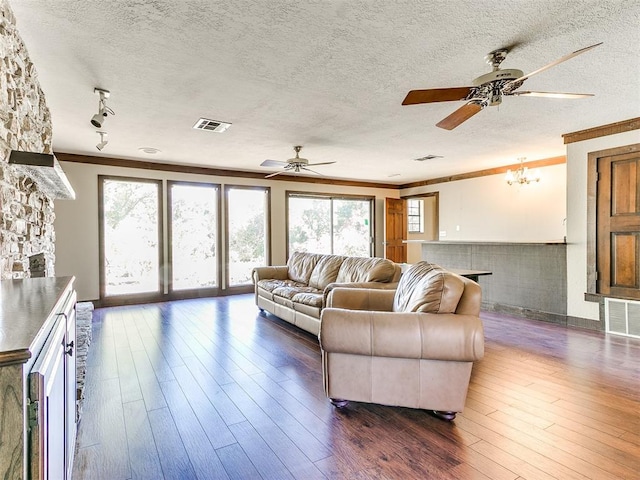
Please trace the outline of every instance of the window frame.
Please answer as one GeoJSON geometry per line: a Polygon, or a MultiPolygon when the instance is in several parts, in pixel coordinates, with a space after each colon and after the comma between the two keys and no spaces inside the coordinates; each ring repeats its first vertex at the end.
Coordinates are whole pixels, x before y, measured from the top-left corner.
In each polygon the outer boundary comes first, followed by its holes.
{"type": "Polygon", "coordinates": [[[101,305],[116,305],[148,301],[162,297],[164,293],[164,277],[163,273],[164,243],[163,188],[163,180],[126,176],[98,175],[98,218],[99,250],[99,292],[101,305]],[[105,240],[104,217],[105,212],[104,207],[104,187],[105,181],[114,181],[155,184],[157,188],[158,197],[157,202],[158,240],[158,265],[159,269],[158,280],[158,291],[152,292],[112,295],[106,295],[105,240]]]}
{"type": "Polygon", "coordinates": [[[266,196],[265,207],[265,258],[266,266],[271,265],[271,261],[272,255],[271,248],[271,187],[265,186],[227,184],[226,184],[224,186],[224,217],[225,273],[225,282],[224,286],[227,291],[232,294],[237,293],[249,293],[254,291],[254,285],[230,285],[229,274],[229,216],[229,192],[234,189],[255,190],[262,190],[266,196]]]}
{"type": "Polygon", "coordinates": [[[407,198],[407,233],[412,234],[417,234],[424,233],[424,200],[419,198],[407,198]],[[411,214],[412,205],[411,207],[412,202],[416,202],[418,205],[418,214],[411,214]],[[417,217],[418,229],[416,230],[411,228],[412,222],[412,217],[417,217]]]}
{"type": "Polygon", "coordinates": [[[221,271],[222,263],[221,236],[222,238],[221,223],[221,185],[216,183],[173,180],[166,180],[167,200],[166,204],[167,226],[166,230],[167,238],[167,289],[166,293],[171,296],[217,296],[222,289],[221,280],[222,276],[221,271]],[[216,252],[220,252],[216,255],[216,286],[174,290],[173,287],[173,263],[172,240],[173,227],[172,216],[172,200],[171,185],[202,187],[211,187],[215,189],[216,211],[217,219],[216,252]]]}
{"type": "Polygon", "coordinates": [[[301,197],[313,199],[327,199],[331,201],[331,217],[330,221],[331,229],[331,250],[333,253],[334,243],[333,220],[333,200],[355,200],[368,201],[370,206],[369,245],[369,257],[376,257],[375,217],[376,219],[376,197],[372,195],[339,194],[315,192],[295,191],[285,190],[285,248],[286,258],[288,259],[291,253],[289,250],[290,243],[289,238],[290,231],[289,224],[289,206],[290,198],[295,197],[301,197]]]}

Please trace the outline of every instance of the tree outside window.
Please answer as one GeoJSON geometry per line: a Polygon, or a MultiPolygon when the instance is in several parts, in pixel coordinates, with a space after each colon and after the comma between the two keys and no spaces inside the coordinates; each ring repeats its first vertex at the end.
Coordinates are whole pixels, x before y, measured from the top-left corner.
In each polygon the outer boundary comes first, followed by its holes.
{"type": "Polygon", "coordinates": [[[354,256],[372,256],[372,237],[373,200],[369,198],[357,198],[333,197],[329,195],[319,195],[288,193],[287,197],[288,207],[288,249],[289,253],[296,251],[354,256]]]}

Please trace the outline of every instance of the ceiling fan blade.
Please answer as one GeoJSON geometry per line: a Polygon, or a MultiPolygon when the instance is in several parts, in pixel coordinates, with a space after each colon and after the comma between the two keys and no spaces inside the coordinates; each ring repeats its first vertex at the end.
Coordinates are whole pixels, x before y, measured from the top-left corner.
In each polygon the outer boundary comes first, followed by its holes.
{"type": "Polygon", "coordinates": [[[318,172],[306,167],[307,166],[301,166],[300,168],[303,170],[311,172],[320,176],[324,176],[324,175],[318,172]]]}
{"type": "Polygon", "coordinates": [[[270,167],[282,166],[287,165],[287,162],[278,161],[272,160],[264,160],[259,166],[270,167]]]}
{"type": "Polygon", "coordinates": [[[313,166],[324,165],[328,165],[338,163],[335,161],[333,161],[331,162],[312,163],[305,165],[307,166],[313,166]]]}
{"type": "Polygon", "coordinates": [[[564,62],[576,56],[586,52],[602,44],[604,42],[602,42],[580,49],[562,57],[549,64],[542,67],[530,73],[520,77],[507,83],[505,86],[521,82],[552,67],[564,62]]]}
{"type": "Polygon", "coordinates": [[[270,174],[264,177],[266,178],[270,178],[281,174],[286,173],[286,170],[278,172],[277,172],[270,174]]]}
{"type": "Polygon", "coordinates": [[[469,102],[455,111],[447,117],[436,124],[436,126],[444,129],[451,130],[455,128],[482,110],[483,106],[476,102],[469,102]]]}
{"type": "Polygon", "coordinates": [[[427,89],[425,90],[413,90],[409,92],[403,101],[401,105],[407,105],[440,102],[449,101],[464,100],[471,91],[473,87],[455,87],[453,88],[427,89]]]}
{"type": "Polygon", "coordinates": [[[539,97],[568,99],[592,97],[595,94],[571,93],[550,92],[530,91],[516,91],[509,95],[522,96],[528,96],[539,97]]]}

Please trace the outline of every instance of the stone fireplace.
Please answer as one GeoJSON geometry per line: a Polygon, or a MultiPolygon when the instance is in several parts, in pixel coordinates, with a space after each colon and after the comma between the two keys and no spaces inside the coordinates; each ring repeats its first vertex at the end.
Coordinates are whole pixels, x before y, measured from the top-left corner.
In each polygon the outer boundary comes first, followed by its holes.
{"type": "Polygon", "coordinates": [[[0,0],[0,63],[2,73],[0,77],[0,279],[16,279],[34,276],[31,267],[36,266],[36,274],[40,276],[53,276],[55,261],[54,203],[51,195],[43,190],[39,184],[24,171],[7,162],[12,150],[42,153],[52,153],[52,127],[50,113],[37,78],[37,73],[16,27],[16,22],[7,0],[0,0]]]}

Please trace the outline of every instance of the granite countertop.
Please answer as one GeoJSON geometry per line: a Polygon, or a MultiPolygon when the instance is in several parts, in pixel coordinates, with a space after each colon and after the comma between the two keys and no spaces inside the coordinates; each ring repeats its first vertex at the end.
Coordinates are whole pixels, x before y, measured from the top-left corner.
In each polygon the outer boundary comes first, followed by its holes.
{"type": "Polygon", "coordinates": [[[21,280],[6,280],[0,281],[0,364],[22,363],[27,361],[34,352],[39,350],[46,339],[49,329],[43,327],[48,322],[53,322],[55,318],[51,314],[62,309],[67,293],[72,291],[74,277],[47,277],[21,280]]]}

